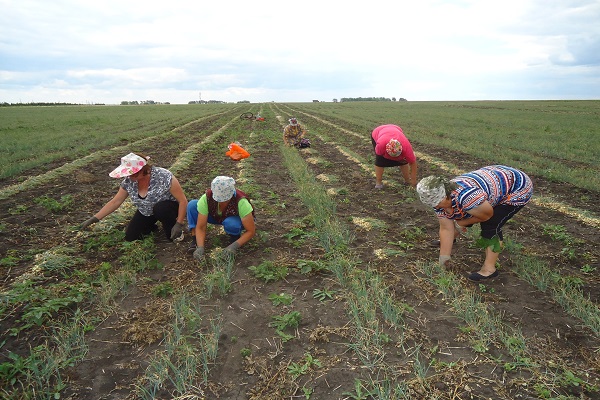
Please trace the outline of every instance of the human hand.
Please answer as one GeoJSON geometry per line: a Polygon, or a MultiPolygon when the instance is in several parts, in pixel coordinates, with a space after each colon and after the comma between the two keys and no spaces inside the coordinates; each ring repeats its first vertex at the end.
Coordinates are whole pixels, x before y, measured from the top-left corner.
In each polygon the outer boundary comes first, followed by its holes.
{"type": "Polygon", "coordinates": [[[81,229],[85,229],[91,225],[95,223],[99,222],[99,220],[97,217],[93,216],[81,224],[81,229]]]}
{"type": "Polygon", "coordinates": [[[235,241],[232,243],[224,249],[224,251],[229,253],[233,255],[240,246],[240,244],[236,241],[235,241]]]}
{"type": "Polygon", "coordinates": [[[198,261],[201,262],[204,260],[204,256],[203,258],[204,252],[204,247],[200,246],[198,246],[194,252],[193,254],[193,258],[198,261]]]}
{"type": "Polygon", "coordinates": [[[174,226],[172,227],[171,232],[170,239],[172,240],[183,239],[182,234],[183,236],[183,224],[176,222],[174,226]]]}
{"type": "Polygon", "coordinates": [[[439,262],[440,266],[444,267],[448,267],[451,259],[451,256],[447,255],[440,255],[439,258],[439,262]]]}

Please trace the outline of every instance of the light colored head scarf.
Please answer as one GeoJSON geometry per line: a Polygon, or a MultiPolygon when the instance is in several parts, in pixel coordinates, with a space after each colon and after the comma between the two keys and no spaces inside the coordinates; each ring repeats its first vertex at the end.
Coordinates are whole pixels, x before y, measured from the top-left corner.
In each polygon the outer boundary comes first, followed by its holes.
{"type": "Polygon", "coordinates": [[[125,156],[121,158],[121,163],[119,166],[109,173],[109,176],[115,178],[121,178],[129,176],[134,174],[140,171],[147,163],[146,159],[133,153],[130,153],[125,156]]]}
{"type": "Polygon", "coordinates": [[[225,176],[218,176],[213,179],[211,184],[212,196],[215,201],[220,202],[224,202],[230,200],[233,196],[235,192],[235,181],[233,178],[225,176]]]}
{"type": "Polygon", "coordinates": [[[299,125],[298,124],[297,119],[292,117],[292,118],[289,119],[289,124],[293,126],[299,125]]]}
{"type": "Polygon", "coordinates": [[[434,207],[439,204],[442,200],[446,198],[446,193],[442,178],[435,176],[429,176],[419,181],[416,188],[420,199],[422,203],[431,207],[434,207]]]}
{"type": "Polygon", "coordinates": [[[386,145],[386,150],[387,154],[391,157],[398,157],[401,155],[402,151],[402,146],[400,142],[398,140],[394,139],[390,139],[390,140],[386,145]]]}

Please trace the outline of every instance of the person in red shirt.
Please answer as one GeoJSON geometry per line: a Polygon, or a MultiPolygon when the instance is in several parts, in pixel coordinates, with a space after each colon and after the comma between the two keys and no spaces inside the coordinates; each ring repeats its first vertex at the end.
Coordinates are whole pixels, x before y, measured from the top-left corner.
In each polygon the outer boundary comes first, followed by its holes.
{"type": "Polygon", "coordinates": [[[410,143],[399,126],[391,124],[387,124],[379,126],[373,130],[371,135],[375,156],[376,189],[383,189],[383,184],[382,180],[384,168],[399,166],[406,184],[416,187],[417,183],[417,161],[410,143]]]}

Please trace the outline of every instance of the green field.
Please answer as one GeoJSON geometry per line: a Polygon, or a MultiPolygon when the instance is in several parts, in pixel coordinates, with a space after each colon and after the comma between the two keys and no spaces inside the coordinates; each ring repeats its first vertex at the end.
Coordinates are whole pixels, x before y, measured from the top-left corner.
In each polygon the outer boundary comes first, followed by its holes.
{"type": "MultiPolygon", "coordinates": [[[[441,151],[448,150],[454,154],[463,153],[502,164],[518,165],[529,173],[539,175],[555,182],[567,182],[577,187],[597,191],[600,186],[600,177],[597,172],[600,156],[600,101],[481,101],[477,102],[357,102],[335,103],[293,103],[293,108],[301,112],[316,112],[332,121],[343,121],[350,129],[367,134],[376,126],[385,122],[401,125],[418,152],[419,143],[435,146],[441,151]]],[[[13,177],[52,162],[71,160],[99,149],[137,140],[170,130],[187,122],[218,112],[233,109],[246,110],[247,105],[218,105],[101,106],[61,107],[8,107],[0,109],[0,134],[2,141],[0,152],[0,179],[13,177]]]]}
{"type": "Polygon", "coordinates": [[[600,391],[600,218],[597,211],[599,102],[395,102],[53,107],[9,107],[0,109],[2,142],[0,208],[0,399],[165,399],[274,400],[302,398],[306,400],[523,399],[569,400],[598,398],[600,391]],[[404,185],[398,168],[386,169],[383,190],[375,190],[371,129],[386,122],[401,125],[417,153],[419,178],[432,174],[451,176],[486,164],[501,163],[525,170],[534,181],[534,197],[506,226],[497,278],[473,283],[465,277],[480,268],[483,257],[477,223],[455,242],[450,265],[438,265],[439,249],[430,242],[438,238],[439,224],[431,209],[421,204],[413,188],[404,185]],[[80,226],[114,196],[120,181],[107,176],[122,156],[132,151],[150,155],[152,164],[172,170],[189,200],[200,198],[216,175],[230,175],[251,199],[256,212],[257,234],[231,257],[222,252],[229,239],[219,226],[208,226],[204,261],[192,258],[195,242],[186,230],[184,242],[170,242],[161,226],[144,240],[124,242],[124,231],[134,211],[131,201],[85,230],[80,226]],[[301,150],[282,145],[282,129],[292,115],[307,128],[312,147],[301,150]],[[230,142],[240,142],[251,156],[235,162],[225,155],[230,142]],[[239,118],[247,111],[264,116],[264,121],[239,118]]]}

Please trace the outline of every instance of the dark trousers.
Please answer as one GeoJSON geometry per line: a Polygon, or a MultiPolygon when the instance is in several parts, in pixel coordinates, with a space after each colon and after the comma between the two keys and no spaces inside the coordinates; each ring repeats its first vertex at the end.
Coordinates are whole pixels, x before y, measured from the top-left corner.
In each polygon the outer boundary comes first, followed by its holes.
{"type": "Polygon", "coordinates": [[[517,213],[523,206],[499,205],[493,208],[494,212],[492,217],[488,220],[480,223],[481,229],[481,237],[488,239],[492,239],[494,236],[498,236],[499,240],[502,241],[503,237],[502,229],[503,225],[517,213]]]}
{"type": "Polygon", "coordinates": [[[138,211],[136,212],[126,228],[125,237],[125,241],[132,241],[142,239],[142,237],[149,234],[157,228],[156,222],[160,221],[166,236],[170,241],[171,230],[175,224],[178,215],[179,203],[176,201],[168,200],[156,203],[153,208],[153,215],[149,216],[145,216],[138,211]]]}

